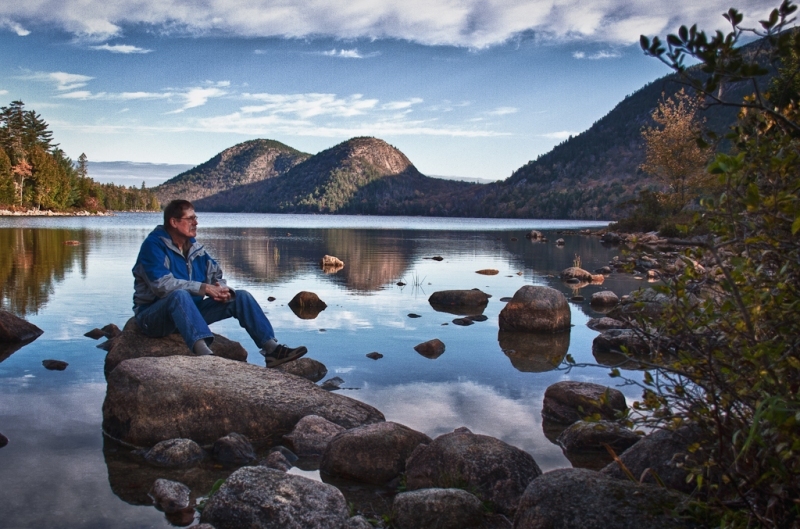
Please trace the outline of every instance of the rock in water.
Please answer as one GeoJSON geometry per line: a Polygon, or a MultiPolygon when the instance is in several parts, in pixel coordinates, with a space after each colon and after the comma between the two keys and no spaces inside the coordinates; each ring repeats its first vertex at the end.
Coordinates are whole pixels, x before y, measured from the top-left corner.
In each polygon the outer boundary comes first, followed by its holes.
{"type": "Polygon", "coordinates": [[[195,466],[201,462],[206,456],[206,452],[195,442],[190,439],[169,439],[156,444],[144,455],[145,459],[149,464],[160,467],[175,468],[187,468],[195,466]]]}
{"type": "Polygon", "coordinates": [[[346,500],[340,491],[334,486],[264,467],[245,467],[234,472],[208,501],[201,515],[201,522],[210,524],[217,529],[240,529],[245,527],[252,529],[340,529],[349,518],[346,500]]]}
{"type": "Polygon", "coordinates": [[[649,529],[672,529],[687,528],[686,521],[672,516],[670,512],[689,497],[648,484],[642,485],[629,481],[616,480],[591,470],[567,468],[551,471],[533,480],[527,488],[520,502],[514,522],[514,529],[550,529],[556,527],[590,529],[629,529],[635,527],[645,527],[649,529]]]}
{"type": "Polygon", "coordinates": [[[390,422],[384,422],[360,427],[341,432],[331,439],[324,451],[320,465],[320,470],[328,475],[361,482],[377,484],[384,484],[399,476],[405,469],[406,460],[419,445],[431,443],[431,439],[426,435],[401,424],[390,422]]]}
{"type": "MultiPolygon", "coordinates": [[[[105,366],[106,374],[110,373],[120,362],[127,359],[143,357],[162,357],[178,355],[195,357],[179,334],[173,334],[160,338],[149,337],[142,333],[137,324],[135,318],[130,318],[120,335],[113,339],[113,343],[110,352],[106,355],[105,366]]],[[[237,342],[228,339],[214,333],[214,341],[210,347],[216,356],[233,360],[246,361],[248,352],[237,342]]]]}
{"type": "Polygon", "coordinates": [[[44,331],[36,326],[28,322],[5,310],[0,309],[0,343],[19,343],[29,341],[39,337],[44,331]]]}
{"type": "Polygon", "coordinates": [[[549,386],[545,392],[542,412],[542,416],[547,420],[561,424],[571,424],[593,414],[599,414],[603,419],[613,420],[616,414],[627,409],[627,404],[624,396],[619,390],[593,383],[574,381],[562,381],[549,386]]]}
{"type": "Polygon", "coordinates": [[[513,515],[526,486],[543,473],[531,455],[521,450],[489,436],[474,434],[464,427],[453,432],[437,437],[433,442],[414,451],[406,463],[407,490],[458,487],[471,491],[483,501],[492,502],[498,511],[503,514],[513,515]]]}
{"type": "Polygon", "coordinates": [[[375,408],[347,397],[322,390],[310,381],[272,369],[213,356],[196,357],[171,356],[159,358],[146,357],[124,361],[108,375],[107,393],[103,408],[103,430],[110,437],[138,447],[149,447],[162,440],[183,437],[189,438],[203,445],[208,445],[232,431],[245,435],[255,444],[267,443],[271,446],[278,443],[282,436],[290,432],[301,418],[310,414],[316,414],[346,428],[384,421],[384,416],[375,408]]]}
{"type": "Polygon", "coordinates": [[[190,488],[181,483],[164,479],[157,479],[152,488],[150,495],[157,507],[164,512],[171,514],[185,509],[189,506],[190,498],[190,488]]]}
{"type": "Polygon", "coordinates": [[[550,287],[542,286],[527,285],[520,288],[499,314],[499,330],[510,331],[539,332],[555,333],[569,330],[571,325],[571,314],[568,301],[561,292],[550,287]]]}

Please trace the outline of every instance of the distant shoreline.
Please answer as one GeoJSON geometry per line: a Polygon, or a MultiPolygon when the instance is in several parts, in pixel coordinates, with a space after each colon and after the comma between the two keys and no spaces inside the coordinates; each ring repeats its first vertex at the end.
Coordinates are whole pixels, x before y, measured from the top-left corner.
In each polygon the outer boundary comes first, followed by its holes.
{"type": "Polygon", "coordinates": [[[80,216],[112,216],[115,214],[111,212],[91,212],[87,211],[65,212],[57,212],[46,210],[33,210],[15,211],[4,209],[0,209],[0,216],[15,216],[19,217],[32,216],[80,216]]]}

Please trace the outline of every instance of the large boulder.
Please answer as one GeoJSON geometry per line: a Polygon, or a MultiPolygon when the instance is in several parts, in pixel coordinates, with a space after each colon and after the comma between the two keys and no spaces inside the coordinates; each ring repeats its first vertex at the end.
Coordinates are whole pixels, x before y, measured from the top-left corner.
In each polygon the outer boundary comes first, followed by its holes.
{"type": "Polygon", "coordinates": [[[394,499],[392,509],[393,525],[399,529],[466,529],[479,527],[483,519],[484,512],[482,502],[475,496],[466,491],[459,489],[450,489],[432,488],[400,493],[394,499]]]}
{"type": "Polygon", "coordinates": [[[488,436],[475,434],[464,427],[438,437],[431,443],[414,451],[406,463],[407,490],[434,488],[463,488],[471,491],[483,501],[492,503],[499,513],[513,515],[525,487],[541,473],[539,466],[529,454],[500,440],[488,436]]]}
{"type": "Polygon", "coordinates": [[[550,287],[535,285],[527,285],[520,288],[502,310],[499,316],[499,324],[500,330],[510,331],[541,332],[555,333],[569,330],[571,325],[571,314],[569,305],[565,296],[559,291],[550,287]]]}
{"type": "Polygon", "coordinates": [[[27,342],[39,337],[44,331],[35,325],[5,310],[0,309],[0,344],[17,343],[27,342]]]}
{"type": "Polygon", "coordinates": [[[337,434],[328,444],[323,454],[320,464],[320,471],[330,476],[367,483],[384,484],[399,476],[405,469],[407,459],[418,446],[431,443],[431,437],[400,424],[392,422],[384,422],[354,428],[337,434]]]}
{"type": "Polygon", "coordinates": [[[592,294],[590,301],[591,306],[603,309],[615,306],[619,303],[619,298],[613,291],[608,290],[602,291],[592,294]]]}
{"type": "Polygon", "coordinates": [[[429,303],[436,311],[452,313],[458,315],[466,315],[481,314],[488,303],[489,295],[477,289],[470,290],[451,290],[434,292],[429,298],[429,303]]]}
{"type": "Polygon", "coordinates": [[[521,499],[514,521],[514,529],[542,529],[565,528],[598,529],[628,529],[636,527],[646,527],[650,529],[677,529],[686,527],[686,521],[679,519],[672,514],[672,510],[680,507],[686,497],[681,494],[650,485],[639,485],[633,482],[613,479],[591,470],[567,468],[555,470],[542,475],[531,482],[521,499]]]}
{"type": "Polygon", "coordinates": [[[319,314],[327,308],[327,304],[319,298],[317,294],[309,291],[302,291],[295,295],[288,305],[293,312],[301,319],[315,319],[319,314]]]}
{"type": "Polygon", "coordinates": [[[299,457],[321,457],[330,440],[338,434],[345,430],[343,427],[316,415],[309,415],[300,420],[290,434],[284,436],[284,441],[291,450],[299,457]]]}
{"type": "Polygon", "coordinates": [[[119,364],[108,376],[106,400],[103,405],[103,431],[110,437],[135,446],[151,446],[162,440],[183,437],[192,439],[204,446],[233,431],[246,436],[252,443],[275,445],[305,415],[316,414],[347,428],[384,421],[383,415],[375,408],[350,398],[323,390],[308,380],[263,367],[213,356],[196,357],[171,356],[159,358],[148,357],[127,360],[119,364]]]}
{"type": "MultiPolygon", "coordinates": [[[[179,333],[175,333],[159,338],[153,338],[144,334],[137,324],[135,318],[130,318],[124,327],[122,333],[113,339],[113,343],[105,359],[105,371],[107,375],[122,361],[135,358],[148,357],[163,357],[179,355],[195,357],[179,333]]],[[[216,356],[233,360],[246,361],[248,352],[237,342],[228,339],[223,336],[214,334],[214,340],[210,347],[216,356]]]]}
{"type": "MultiPolygon", "coordinates": [[[[643,482],[656,484],[655,474],[668,488],[690,493],[695,489],[695,481],[686,482],[687,472],[684,465],[687,459],[692,457],[688,447],[694,443],[700,441],[700,429],[693,427],[682,427],[675,431],[667,430],[658,430],[644,437],[638,442],[626,450],[619,456],[621,461],[625,466],[637,479],[643,477],[643,482]]],[[[612,462],[602,469],[601,473],[607,476],[623,480],[628,479],[617,462],[612,462]]]]}
{"type": "Polygon", "coordinates": [[[207,502],[201,516],[201,522],[210,524],[217,529],[309,529],[340,529],[348,520],[348,508],[344,497],[340,491],[331,485],[264,467],[245,467],[234,472],[207,502]]]}
{"type": "Polygon", "coordinates": [[[543,419],[562,424],[571,424],[591,415],[599,414],[601,418],[613,420],[616,414],[627,409],[627,405],[624,395],[618,390],[594,383],[574,381],[561,381],[548,387],[545,391],[542,413],[543,419]]]}

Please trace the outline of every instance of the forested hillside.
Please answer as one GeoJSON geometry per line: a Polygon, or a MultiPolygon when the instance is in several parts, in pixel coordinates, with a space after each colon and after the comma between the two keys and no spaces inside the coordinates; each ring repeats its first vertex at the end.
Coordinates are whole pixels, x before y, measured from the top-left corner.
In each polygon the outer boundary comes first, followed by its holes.
{"type": "Polygon", "coordinates": [[[64,211],[80,209],[92,211],[109,210],[157,210],[159,205],[155,195],[146,189],[97,183],[88,176],[86,168],[86,158],[83,154],[76,165],[53,141],[52,134],[46,122],[34,110],[26,110],[22,101],[14,101],[7,107],[0,108],[0,206],[7,209],[64,211]]]}
{"type": "Polygon", "coordinates": [[[403,153],[381,140],[374,138],[353,138],[320,153],[295,166],[284,175],[241,186],[195,202],[197,210],[225,211],[270,212],[358,213],[363,214],[430,214],[427,208],[436,203],[443,194],[472,187],[478,185],[431,178],[421,174],[403,153]]]}
{"type": "Polygon", "coordinates": [[[252,183],[282,175],[299,163],[311,156],[274,140],[256,139],[238,144],[223,151],[204,163],[180,174],[155,188],[155,192],[161,203],[165,204],[173,199],[180,198],[192,201],[243,185],[252,183]]]}

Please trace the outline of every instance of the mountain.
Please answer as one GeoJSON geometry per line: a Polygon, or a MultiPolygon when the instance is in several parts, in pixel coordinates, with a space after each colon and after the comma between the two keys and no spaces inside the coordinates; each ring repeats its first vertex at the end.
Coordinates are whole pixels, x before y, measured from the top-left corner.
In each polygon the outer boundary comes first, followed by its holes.
{"type": "Polygon", "coordinates": [[[238,144],[223,151],[206,162],[180,174],[153,189],[162,205],[173,199],[182,198],[193,201],[236,187],[276,177],[284,174],[297,164],[311,156],[274,140],[256,139],[238,144]]]}
{"type": "Polygon", "coordinates": [[[432,198],[455,191],[461,191],[477,185],[428,177],[420,173],[402,152],[380,139],[360,137],[348,140],[309,158],[293,167],[283,175],[241,186],[209,196],[195,202],[196,209],[210,211],[389,214],[437,214],[429,210],[435,202],[432,198]]]}

